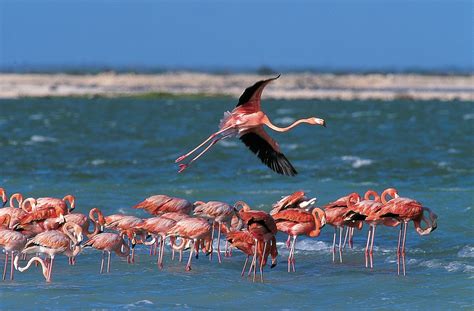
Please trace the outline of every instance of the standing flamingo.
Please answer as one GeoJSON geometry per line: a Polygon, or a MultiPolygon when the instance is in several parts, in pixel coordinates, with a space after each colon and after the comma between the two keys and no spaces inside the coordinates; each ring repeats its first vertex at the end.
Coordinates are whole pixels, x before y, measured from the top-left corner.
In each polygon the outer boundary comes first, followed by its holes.
{"type": "MultiPolygon", "coordinates": [[[[129,243],[134,236],[139,235],[142,237],[141,241],[145,240],[145,232],[137,227],[143,223],[143,220],[134,216],[115,214],[116,215],[105,216],[105,227],[119,232],[122,236],[127,235],[129,243]]],[[[136,245],[132,244],[132,250],[130,259],[130,263],[135,263],[135,246],[136,245]]]]}
{"type": "Polygon", "coordinates": [[[268,117],[261,109],[260,105],[262,92],[267,84],[274,80],[278,79],[280,76],[273,78],[259,81],[252,86],[247,88],[241,96],[235,109],[231,112],[224,113],[224,117],[221,121],[219,127],[219,131],[215,132],[195,148],[184,155],[176,159],[176,163],[181,162],[200,149],[208,143],[207,147],[196,156],[188,162],[179,164],[179,172],[183,171],[210,149],[214,145],[220,140],[233,136],[239,136],[240,140],[254,153],[259,157],[261,161],[271,169],[277,173],[290,176],[295,176],[297,172],[290,162],[280,150],[278,144],[264,130],[263,125],[267,126],[271,129],[278,132],[286,132],[302,123],[325,126],[326,122],[322,119],[313,117],[299,120],[287,127],[282,128],[272,124],[268,117]]]}
{"type": "Polygon", "coordinates": [[[11,226],[13,226],[20,221],[20,219],[26,215],[26,212],[24,211],[22,206],[29,204],[35,204],[35,203],[34,199],[28,199],[24,201],[23,196],[19,193],[15,193],[10,197],[9,202],[9,206],[4,207],[0,209],[0,216],[6,215],[10,215],[11,219],[11,226]],[[15,205],[15,200],[19,206],[15,207],[15,205]]]}
{"type": "Polygon", "coordinates": [[[300,208],[307,209],[311,207],[316,201],[316,197],[309,200],[306,196],[304,191],[296,191],[290,195],[282,197],[279,201],[272,205],[272,210],[270,211],[270,215],[274,215],[282,210],[292,208],[300,208]]]}
{"type": "Polygon", "coordinates": [[[54,259],[57,254],[63,254],[69,257],[76,257],[80,252],[82,247],[78,244],[82,241],[82,229],[77,225],[73,223],[65,223],[62,227],[61,231],[57,230],[47,231],[41,233],[36,236],[26,244],[22,252],[27,254],[36,253],[43,253],[49,255],[50,259],[50,263],[47,263],[42,259],[38,257],[33,257],[25,267],[19,267],[17,259],[18,255],[15,259],[15,268],[21,272],[22,272],[29,268],[32,262],[36,261],[41,264],[47,282],[51,282],[52,271],[53,269],[54,259]],[[45,273],[45,268],[47,268],[46,276],[45,273]]]}
{"type": "MultiPolygon", "coordinates": [[[[212,220],[212,234],[211,239],[214,240],[214,235],[215,223],[217,223],[218,234],[217,243],[217,250],[218,260],[220,264],[222,261],[220,251],[220,246],[221,226],[224,224],[230,226],[231,221],[233,216],[237,215],[236,214],[234,207],[222,202],[214,201],[210,201],[206,203],[201,201],[198,201],[193,204],[196,206],[194,210],[194,215],[200,217],[212,220]]],[[[212,260],[212,252],[210,255],[210,260],[212,260]]]]}
{"type": "MultiPolygon", "coordinates": [[[[388,226],[396,226],[400,223],[392,218],[382,218],[378,216],[379,212],[384,208],[384,204],[381,202],[379,194],[373,190],[368,190],[364,196],[364,200],[361,201],[359,195],[354,192],[351,196],[352,200],[350,199],[347,201],[348,211],[345,215],[345,221],[351,222],[358,221],[365,221],[369,226],[366,246],[365,251],[365,259],[366,267],[368,267],[369,258],[370,256],[370,267],[373,268],[373,253],[374,239],[377,225],[382,223],[388,226]],[[358,201],[354,205],[352,201],[358,201]],[[372,195],[374,199],[370,199],[372,195]]],[[[385,196],[385,193],[381,194],[385,196]]]]}
{"type": "MultiPolygon", "coordinates": [[[[212,251],[211,230],[211,226],[206,219],[197,217],[195,218],[188,217],[190,218],[185,218],[179,221],[168,231],[167,236],[177,236],[182,238],[191,240],[193,244],[191,248],[189,257],[188,262],[185,269],[187,271],[191,271],[191,265],[193,252],[196,247],[197,255],[199,251],[199,246],[202,242],[206,242],[205,249],[208,253],[212,251]]],[[[178,245],[178,250],[184,247],[186,243],[183,241],[179,247],[178,245]]]]}
{"type": "Polygon", "coordinates": [[[4,248],[5,252],[5,260],[3,273],[2,278],[4,281],[6,277],[9,253],[11,257],[10,277],[10,281],[14,279],[14,254],[15,252],[19,253],[25,246],[27,239],[24,235],[19,232],[9,229],[11,219],[10,215],[6,214],[7,215],[0,216],[0,246],[4,248]]]}
{"type": "Polygon", "coordinates": [[[105,271],[109,274],[110,270],[111,256],[111,252],[115,252],[118,256],[123,257],[128,257],[130,253],[130,248],[120,235],[115,233],[100,233],[93,236],[84,244],[84,247],[92,247],[103,252],[102,257],[100,272],[102,275],[104,268],[104,261],[106,253],[108,253],[107,270],[105,271]]]}
{"type": "MultiPolygon", "coordinates": [[[[257,251],[254,252],[252,263],[254,269],[253,280],[255,281],[256,274],[257,256],[258,251],[265,255],[267,248],[267,244],[272,241],[273,241],[278,231],[275,221],[269,214],[263,211],[252,210],[248,204],[242,201],[239,201],[234,204],[235,208],[242,205],[242,209],[238,212],[240,217],[246,226],[248,231],[254,236],[257,251]]],[[[261,280],[263,283],[263,260],[260,264],[260,270],[261,280]]]]}
{"type": "MultiPolygon", "coordinates": [[[[404,263],[405,253],[405,247],[407,227],[409,221],[413,221],[417,233],[422,236],[430,233],[437,228],[437,215],[428,208],[427,207],[423,207],[421,203],[409,198],[399,196],[397,191],[394,187],[386,189],[381,197],[382,203],[386,205],[380,213],[379,217],[384,218],[394,218],[400,221],[400,229],[398,241],[397,254],[399,259],[401,255],[403,259],[403,274],[406,275],[406,271],[404,263]],[[429,220],[423,215],[426,210],[429,214],[429,220]],[[421,225],[422,221],[426,223],[427,227],[422,229],[421,225]],[[386,198],[387,194],[392,197],[388,202],[386,198]]],[[[398,274],[400,274],[400,269],[398,268],[398,274]]],[[[398,267],[400,264],[398,259],[398,267]]]]}
{"type": "Polygon", "coordinates": [[[354,227],[360,230],[362,227],[363,223],[359,221],[357,222],[345,222],[345,214],[348,212],[347,201],[349,199],[353,200],[355,198],[351,196],[358,193],[353,193],[346,196],[340,198],[335,201],[328,204],[323,207],[326,215],[326,219],[327,223],[335,228],[333,239],[332,253],[333,255],[333,262],[335,261],[336,245],[337,234],[339,230],[339,245],[338,243],[340,263],[344,262],[343,261],[342,256],[342,245],[343,247],[342,239],[343,231],[345,226],[350,227],[351,230],[354,227]]]}
{"type": "Polygon", "coordinates": [[[159,251],[158,255],[157,264],[160,269],[163,269],[163,260],[164,246],[167,232],[175,225],[177,221],[161,216],[163,217],[154,217],[146,219],[139,225],[135,228],[141,229],[145,231],[153,236],[153,240],[150,242],[144,242],[145,245],[156,245],[159,241],[159,251]]]}
{"type": "Polygon", "coordinates": [[[64,216],[65,221],[74,223],[78,225],[82,228],[83,233],[85,234],[88,239],[95,235],[99,233],[101,228],[101,224],[105,223],[104,217],[101,212],[98,208],[94,208],[89,211],[88,218],[86,215],[79,213],[71,213],[64,216]],[[91,219],[93,226],[92,231],[89,231],[90,223],[91,219]]]}
{"type": "Polygon", "coordinates": [[[294,256],[296,240],[298,236],[303,234],[312,237],[316,237],[320,235],[321,228],[325,226],[326,220],[325,212],[319,208],[315,208],[310,212],[305,211],[298,209],[287,209],[273,215],[278,230],[287,234],[293,237],[293,241],[288,258],[288,272],[290,272],[290,267],[291,265],[294,273],[295,271],[295,261],[294,256]]]}
{"type": "Polygon", "coordinates": [[[144,209],[149,213],[153,215],[160,215],[164,213],[171,212],[177,212],[185,214],[190,214],[193,208],[193,204],[185,199],[170,197],[166,195],[154,195],[137,204],[132,208],[139,209],[144,209]]]}

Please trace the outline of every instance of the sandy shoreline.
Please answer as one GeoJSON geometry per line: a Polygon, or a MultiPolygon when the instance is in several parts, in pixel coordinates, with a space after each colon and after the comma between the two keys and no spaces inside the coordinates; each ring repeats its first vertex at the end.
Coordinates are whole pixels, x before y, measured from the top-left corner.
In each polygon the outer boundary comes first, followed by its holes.
{"type": "MultiPolygon", "coordinates": [[[[241,95],[244,89],[260,79],[270,77],[253,74],[233,74],[223,75],[203,73],[175,72],[159,74],[126,74],[104,73],[93,75],[39,74],[0,74],[0,98],[38,97],[55,96],[107,96],[111,97],[137,95],[152,93],[166,93],[178,95],[226,95],[237,97],[241,95]]],[[[403,98],[421,100],[451,100],[474,101],[474,76],[445,76],[406,74],[370,74],[366,75],[352,74],[339,75],[329,74],[298,73],[294,74],[284,74],[277,80],[265,89],[265,98],[288,99],[340,99],[345,100],[364,99],[390,100],[403,98]]]]}

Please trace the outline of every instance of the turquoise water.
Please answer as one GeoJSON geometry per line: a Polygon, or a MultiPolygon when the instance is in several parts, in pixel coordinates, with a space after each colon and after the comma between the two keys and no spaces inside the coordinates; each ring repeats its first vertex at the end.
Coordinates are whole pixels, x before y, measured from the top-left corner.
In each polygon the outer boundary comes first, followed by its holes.
{"type": "MultiPolygon", "coordinates": [[[[311,309],[320,308],[447,309],[472,308],[474,267],[473,210],[474,168],[472,164],[474,136],[474,106],[472,102],[286,101],[265,100],[263,107],[276,124],[286,124],[301,117],[316,116],[326,119],[328,128],[301,126],[286,134],[271,133],[300,174],[295,179],[274,174],[237,140],[225,141],[183,174],[176,174],[175,158],[195,145],[214,131],[224,111],[232,109],[235,101],[229,98],[167,99],[57,99],[0,100],[0,184],[10,193],[21,192],[28,196],[62,196],[69,193],[76,195],[78,212],[86,212],[93,207],[99,207],[107,214],[122,212],[147,217],[146,213],[129,208],[149,195],[162,193],[194,200],[221,200],[231,203],[242,198],[255,208],[269,210],[270,204],[294,190],[303,189],[323,204],[352,191],[363,192],[369,188],[381,190],[389,186],[397,187],[402,195],[415,198],[434,210],[439,215],[439,228],[429,236],[419,237],[410,224],[407,244],[407,277],[396,276],[396,247],[398,230],[378,228],[373,270],[365,269],[363,251],[366,228],[355,236],[355,249],[344,252],[344,263],[332,263],[331,247],[333,228],[328,225],[317,239],[301,238],[296,247],[296,273],[286,273],[286,250],[280,242],[279,265],[273,270],[266,268],[266,283],[254,283],[239,276],[244,257],[237,252],[220,265],[204,256],[194,261],[192,273],[184,273],[184,264],[172,261],[165,254],[165,270],[159,271],[145,248],[139,248],[135,266],[113,256],[111,275],[98,275],[100,254],[88,249],[79,256],[77,266],[68,266],[66,258],[60,257],[55,268],[52,284],[46,284],[38,268],[16,274],[15,282],[0,282],[0,309],[33,308],[129,309],[148,308],[226,308],[311,309]]],[[[278,235],[278,241],[283,242],[286,236],[278,235]]]]}

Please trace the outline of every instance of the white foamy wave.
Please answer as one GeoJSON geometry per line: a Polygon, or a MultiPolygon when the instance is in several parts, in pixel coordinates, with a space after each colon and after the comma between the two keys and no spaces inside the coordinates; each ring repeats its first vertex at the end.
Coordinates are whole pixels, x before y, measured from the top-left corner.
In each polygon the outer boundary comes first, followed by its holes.
{"type": "MultiPolygon", "coordinates": [[[[321,251],[329,251],[332,247],[333,246],[325,242],[317,240],[307,239],[296,240],[295,250],[298,251],[316,251],[314,252],[321,251]]],[[[287,250],[286,246],[286,242],[277,242],[278,249],[279,251],[283,250],[284,253],[287,250]]]]}
{"type": "Polygon", "coordinates": [[[284,149],[290,150],[294,150],[298,148],[300,146],[297,144],[283,144],[282,147],[284,149]]]}
{"type": "Polygon", "coordinates": [[[419,264],[421,266],[429,268],[442,269],[444,269],[448,272],[460,272],[458,271],[469,273],[473,273],[474,271],[474,266],[470,265],[460,262],[456,261],[447,263],[443,263],[441,260],[437,259],[433,259],[433,260],[424,261],[419,264]]]}
{"type": "Polygon", "coordinates": [[[464,114],[463,116],[463,120],[470,120],[474,119],[474,113],[469,113],[471,114],[464,114]]]}
{"type": "Polygon", "coordinates": [[[295,120],[294,118],[288,117],[281,117],[283,118],[278,118],[273,121],[276,123],[285,124],[289,124],[294,122],[295,120]]]}
{"type": "Polygon", "coordinates": [[[371,165],[374,162],[372,161],[374,160],[361,158],[357,156],[342,156],[341,158],[343,161],[351,163],[352,167],[355,168],[359,168],[365,166],[371,165]]]}
{"type": "Polygon", "coordinates": [[[474,257],[474,247],[472,246],[466,245],[468,246],[464,246],[457,254],[459,257],[470,258],[474,257]]]}
{"type": "Polygon", "coordinates": [[[130,304],[128,304],[124,307],[141,307],[145,305],[154,305],[154,303],[148,300],[141,300],[130,304]]]}
{"type": "Polygon", "coordinates": [[[104,164],[106,161],[102,159],[95,159],[90,162],[93,166],[98,166],[104,164]]]}
{"type": "Polygon", "coordinates": [[[53,142],[57,142],[58,141],[56,138],[52,137],[38,135],[34,135],[30,137],[30,140],[25,142],[26,145],[29,145],[37,143],[53,142]]]}
{"type": "Polygon", "coordinates": [[[237,142],[228,140],[222,140],[218,143],[222,146],[227,148],[231,147],[230,148],[238,146],[237,142]]]}

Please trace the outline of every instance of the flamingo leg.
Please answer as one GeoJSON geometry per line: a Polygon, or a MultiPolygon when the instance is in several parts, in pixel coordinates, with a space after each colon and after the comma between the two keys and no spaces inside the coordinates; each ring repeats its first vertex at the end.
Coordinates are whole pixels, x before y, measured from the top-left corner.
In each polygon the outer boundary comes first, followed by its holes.
{"type": "Polygon", "coordinates": [[[345,249],[346,245],[346,243],[348,239],[350,228],[351,227],[346,227],[346,229],[343,245],[343,249],[345,249]]]}
{"type": "Polygon", "coordinates": [[[290,249],[291,245],[291,237],[289,234],[288,237],[286,241],[286,245],[287,249],[290,249]]]}
{"type": "Polygon", "coordinates": [[[107,269],[107,273],[110,273],[111,259],[111,253],[112,252],[108,251],[108,256],[107,269]]]}
{"type": "Polygon", "coordinates": [[[247,255],[246,260],[245,260],[243,268],[241,273],[241,277],[245,276],[244,275],[247,264],[248,263],[249,255],[247,255]]]}
{"type": "Polygon", "coordinates": [[[405,256],[405,250],[406,238],[408,223],[406,222],[405,221],[404,226],[403,240],[402,247],[402,259],[403,275],[406,276],[405,256]]]}
{"type": "Polygon", "coordinates": [[[345,227],[341,227],[339,231],[340,231],[339,234],[339,251],[340,263],[344,262],[343,261],[342,256],[342,236],[344,228],[345,227]]]}
{"type": "Polygon", "coordinates": [[[369,226],[367,238],[367,241],[365,251],[365,265],[367,269],[368,267],[368,256],[370,240],[372,232],[372,226],[369,226]]]}
{"type": "Polygon", "coordinates": [[[372,231],[371,244],[369,253],[370,259],[370,265],[372,269],[373,267],[373,254],[374,238],[376,230],[376,226],[374,224],[372,227],[372,231]]]}
{"type": "Polygon", "coordinates": [[[9,252],[11,253],[10,264],[11,265],[10,270],[10,280],[13,281],[14,277],[14,253],[13,251],[9,252]]]}
{"type": "Polygon", "coordinates": [[[187,168],[194,162],[202,156],[213,146],[220,140],[224,138],[225,136],[217,138],[211,142],[208,146],[195,157],[185,164],[179,164],[179,168],[178,173],[180,173],[184,171],[187,168]]]}
{"type": "MultiPolygon", "coordinates": [[[[211,239],[211,244],[215,243],[214,242],[214,235],[215,227],[215,223],[214,220],[212,224],[211,239]]],[[[213,256],[213,252],[214,251],[210,252],[209,257],[209,261],[212,261],[213,256]]]]}
{"type": "Polygon", "coordinates": [[[209,137],[196,147],[184,155],[183,155],[179,157],[175,160],[175,163],[181,162],[207,143],[212,139],[224,132],[232,128],[233,127],[228,127],[211,134],[209,137]]]}
{"type": "Polygon", "coordinates": [[[102,254],[101,266],[100,270],[100,274],[104,273],[103,272],[104,267],[105,255],[105,251],[103,251],[102,254]]]}
{"type": "Polygon", "coordinates": [[[258,247],[258,241],[256,238],[255,243],[256,241],[255,246],[254,256],[252,260],[252,265],[254,269],[253,272],[253,282],[255,282],[256,274],[257,255],[258,247]]]}
{"type": "Polygon", "coordinates": [[[351,249],[353,248],[353,241],[354,229],[355,228],[351,227],[350,236],[349,244],[351,249]]]}
{"type": "Polygon", "coordinates": [[[51,256],[51,261],[49,266],[49,270],[47,282],[51,282],[52,274],[52,272],[54,261],[55,256],[53,256],[55,255],[51,256]]]}
{"type": "Polygon", "coordinates": [[[185,270],[187,271],[191,271],[191,267],[192,257],[195,246],[196,241],[194,240],[193,239],[193,244],[191,248],[189,257],[185,270]]]}
{"type": "Polygon", "coordinates": [[[161,244],[161,248],[159,253],[160,261],[160,269],[163,269],[163,264],[164,248],[166,239],[162,237],[161,240],[162,238],[161,244]]]}
{"type": "Polygon", "coordinates": [[[9,252],[5,252],[5,259],[4,268],[2,280],[5,280],[6,279],[6,275],[8,263],[9,258],[8,253],[9,252]]]}
{"type": "Polygon", "coordinates": [[[262,257],[260,264],[260,270],[261,280],[262,284],[264,282],[263,273],[263,264],[265,256],[267,244],[266,240],[264,243],[264,245],[262,257]]]}
{"type": "Polygon", "coordinates": [[[222,263],[222,260],[220,252],[220,242],[221,232],[220,227],[221,229],[221,225],[218,221],[218,229],[217,227],[218,231],[217,244],[217,248],[218,262],[221,263],[222,263]]]}
{"type": "Polygon", "coordinates": [[[336,249],[335,247],[336,243],[337,231],[337,227],[335,227],[335,231],[333,237],[333,243],[332,252],[333,258],[333,262],[335,262],[335,255],[336,249]]]}
{"type": "Polygon", "coordinates": [[[293,239],[293,241],[291,253],[291,259],[292,269],[294,273],[295,271],[295,258],[294,254],[295,252],[295,248],[297,236],[296,234],[293,239]]]}
{"type": "Polygon", "coordinates": [[[403,228],[404,223],[402,221],[400,224],[399,236],[398,237],[397,255],[397,275],[400,275],[400,262],[401,250],[400,252],[401,239],[403,228]]]}

